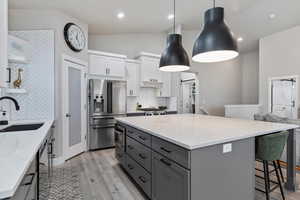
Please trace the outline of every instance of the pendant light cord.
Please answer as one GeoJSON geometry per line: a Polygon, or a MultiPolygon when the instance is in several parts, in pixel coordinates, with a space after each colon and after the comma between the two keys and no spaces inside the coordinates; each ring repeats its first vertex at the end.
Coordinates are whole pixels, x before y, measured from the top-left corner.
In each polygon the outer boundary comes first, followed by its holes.
{"type": "Polygon", "coordinates": [[[176,0],[174,0],[174,5],[173,9],[175,10],[173,10],[174,16],[173,25],[173,29],[174,35],[175,33],[176,29],[175,31],[176,21],[176,13],[175,15],[176,9],[176,0]]]}
{"type": "Polygon", "coordinates": [[[215,9],[216,2],[215,4],[215,0],[213,0],[213,6],[215,9]]]}

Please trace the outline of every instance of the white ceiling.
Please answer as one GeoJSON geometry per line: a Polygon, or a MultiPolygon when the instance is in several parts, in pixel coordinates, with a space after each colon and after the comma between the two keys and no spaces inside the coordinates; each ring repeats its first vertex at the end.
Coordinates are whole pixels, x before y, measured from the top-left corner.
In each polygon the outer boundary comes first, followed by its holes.
{"type": "MultiPolygon", "coordinates": [[[[9,5],[11,9],[58,9],[89,24],[89,30],[90,34],[106,34],[129,33],[155,33],[165,31],[171,27],[172,23],[167,18],[168,14],[172,12],[172,0],[9,0],[9,5]],[[116,18],[117,13],[121,11],[127,16],[121,20],[116,18]]],[[[271,34],[291,27],[300,24],[300,0],[216,0],[216,5],[225,7],[226,19],[235,35],[244,37],[244,41],[241,45],[243,50],[250,50],[257,47],[259,38],[266,36],[271,34]],[[269,13],[276,13],[276,18],[272,20],[269,19],[269,13]]],[[[204,11],[212,6],[212,0],[177,0],[177,22],[183,25],[184,30],[199,30],[203,21],[204,11]]]]}

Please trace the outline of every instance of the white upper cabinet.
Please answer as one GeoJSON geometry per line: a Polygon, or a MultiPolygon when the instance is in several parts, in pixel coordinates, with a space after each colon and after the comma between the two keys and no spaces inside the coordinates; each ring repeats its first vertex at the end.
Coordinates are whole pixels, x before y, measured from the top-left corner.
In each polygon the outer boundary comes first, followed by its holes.
{"type": "Polygon", "coordinates": [[[171,97],[171,73],[167,72],[161,72],[162,82],[161,86],[159,87],[157,96],[160,97],[171,97]]]}
{"type": "Polygon", "coordinates": [[[141,62],[141,83],[142,87],[146,83],[152,82],[153,83],[161,83],[162,81],[161,73],[159,69],[159,67],[160,55],[152,54],[142,52],[138,58],[141,62]]]}
{"type": "Polygon", "coordinates": [[[7,87],[8,84],[7,83],[9,77],[7,69],[8,69],[8,49],[7,45],[8,41],[8,1],[6,0],[1,0],[0,3],[0,88],[7,87]]]}
{"type": "Polygon", "coordinates": [[[139,78],[140,68],[140,62],[136,60],[128,60],[130,59],[126,60],[126,67],[127,89],[127,96],[132,96],[134,97],[139,96],[140,88],[140,82],[139,78]]]}
{"type": "Polygon", "coordinates": [[[121,78],[125,78],[125,66],[126,64],[125,59],[128,57],[121,55],[108,53],[95,51],[89,51],[89,74],[94,75],[105,77],[121,78]]]}

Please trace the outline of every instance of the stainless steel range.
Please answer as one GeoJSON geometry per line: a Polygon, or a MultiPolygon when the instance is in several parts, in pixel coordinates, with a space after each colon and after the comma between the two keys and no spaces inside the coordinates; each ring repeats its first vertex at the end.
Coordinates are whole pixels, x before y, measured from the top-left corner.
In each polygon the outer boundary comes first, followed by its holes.
{"type": "Polygon", "coordinates": [[[88,118],[89,122],[88,135],[88,144],[89,150],[93,150],[106,148],[110,148],[115,146],[114,137],[115,117],[119,117],[126,116],[126,81],[107,80],[95,79],[89,80],[88,99],[88,118]]]}

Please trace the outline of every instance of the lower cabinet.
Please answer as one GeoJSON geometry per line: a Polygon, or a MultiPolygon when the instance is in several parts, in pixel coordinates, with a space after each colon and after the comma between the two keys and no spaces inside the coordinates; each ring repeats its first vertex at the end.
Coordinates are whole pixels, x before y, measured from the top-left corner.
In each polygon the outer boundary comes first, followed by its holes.
{"type": "Polygon", "coordinates": [[[37,200],[37,177],[38,179],[37,170],[37,159],[34,159],[31,164],[30,167],[26,173],[18,188],[13,197],[10,198],[10,200],[37,200]]]}
{"type": "MultiPolygon", "coordinates": [[[[134,181],[138,187],[142,190],[149,199],[156,200],[190,200],[190,170],[185,167],[184,159],[173,159],[176,158],[182,158],[182,155],[188,155],[189,152],[185,153],[181,148],[179,152],[179,147],[173,146],[164,142],[157,138],[155,138],[148,134],[143,132],[142,135],[150,141],[150,143],[145,142],[136,136],[142,133],[141,131],[128,126],[118,124],[116,127],[116,138],[117,144],[121,144],[125,144],[125,148],[121,148],[123,145],[116,145],[116,157],[123,168],[134,181]],[[157,150],[169,147],[173,151],[171,156],[162,154],[157,150]],[[123,143],[121,142],[120,138],[124,138],[123,143]],[[127,133],[121,137],[122,133],[127,133]],[[154,147],[161,147],[159,148],[152,148],[154,147]]],[[[189,166],[188,162],[187,166],[189,166]]]]}
{"type": "Polygon", "coordinates": [[[190,171],[182,167],[170,160],[159,154],[152,152],[152,200],[165,200],[169,199],[176,200],[190,200],[189,193],[190,175],[190,171]]]}

